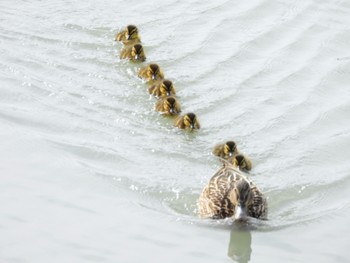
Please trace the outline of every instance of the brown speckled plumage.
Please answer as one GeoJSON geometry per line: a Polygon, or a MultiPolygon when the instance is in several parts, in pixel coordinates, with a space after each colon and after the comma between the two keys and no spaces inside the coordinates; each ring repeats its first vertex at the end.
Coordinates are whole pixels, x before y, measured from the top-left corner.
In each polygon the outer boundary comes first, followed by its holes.
{"type": "Polygon", "coordinates": [[[254,183],[243,175],[243,174],[232,165],[226,162],[224,166],[217,171],[204,188],[198,200],[198,212],[201,218],[206,218],[221,219],[234,216],[235,210],[238,204],[237,195],[237,190],[242,197],[242,195],[251,194],[251,198],[247,202],[247,215],[254,218],[265,219],[267,218],[267,203],[265,198],[262,193],[254,183]],[[236,189],[241,185],[248,185],[248,188],[236,189]]]}

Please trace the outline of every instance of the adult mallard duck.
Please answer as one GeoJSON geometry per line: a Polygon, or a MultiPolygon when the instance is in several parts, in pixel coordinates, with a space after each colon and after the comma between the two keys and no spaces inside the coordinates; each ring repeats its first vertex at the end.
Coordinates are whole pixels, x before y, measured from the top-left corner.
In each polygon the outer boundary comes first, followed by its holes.
{"type": "Polygon", "coordinates": [[[266,199],[257,186],[232,165],[227,162],[225,162],[223,167],[218,170],[210,180],[208,184],[204,188],[197,202],[199,216],[203,218],[222,219],[232,217],[237,220],[245,219],[247,216],[262,219],[267,219],[267,212],[268,212],[266,199]]]}
{"type": "Polygon", "coordinates": [[[157,101],[156,105],[155,107],[156,111],[160,112],[166,115],[175,115],[181,112],[181,108],[180,104],[176,99],[175,97],[171,96],[167,97],[165,97],[157,101]]]}
{"type": "Polygon", "coordinates": [[[162,70],[161,69],[158,64],[149,64],[148,66],[144,67],[139,70],[138,75],[140,78],[144,78],[149,84],[152,84],[157,81],[164,79],[164,75],[162,70]]]}
{"type": "Polygon", "coordinates": [[[194,113],[188,113],[175,119],[174,123],[174,127],[175,126],[181,129],[189,129],[191,130],[196,129],[200,129],[200,125],[199,121],[197,117],[194,113]]]}
{"type": "Polygon", "coordinates": [[[227,141],[227,142],[223,144],[219,144],[215,146],[212,152],[214,156],[215,155],[225,159],[228,159],[229,157],[237,155],[239,153],[237,147],[236,143],[233,141],[227,141]]]}
{"type": "Polygon", "coordinates": [[[135,45],[124,47],[121,52],[120,57],[122,59],[128,59],[135,62],[142,62],[146,60],[146,57],[143,48],[141,44],[135,44],[135,45]]]}
{"type": "Polygon", "coordinates": [[[246,170],[248,171],[252,169],[252,163],[250,159],[245,155],[241,154],[236,154],[238,155],[229,158],[228,161],[230,163],[234,165],[232,166],[239,167],[242,171],[246,170]]]}
{"type": "Polygon", "coordinates": [[[162,80],[162,81],[149,87],[148,92],[149,90],[149,94],[159,98],[167,96],[172,96],[176,95],[176,91],[172,81],[168,80],[162,80]]]}
{"type": "Polygon", "coordinates": [[[128,45],[141,43],[140,36],[139,36],[137,27],[133,25],[128,25],[124,30],[118,33],[117,34],[115,38],[116,41],[121,41],[124,43],[122,44],[128,45]]]}

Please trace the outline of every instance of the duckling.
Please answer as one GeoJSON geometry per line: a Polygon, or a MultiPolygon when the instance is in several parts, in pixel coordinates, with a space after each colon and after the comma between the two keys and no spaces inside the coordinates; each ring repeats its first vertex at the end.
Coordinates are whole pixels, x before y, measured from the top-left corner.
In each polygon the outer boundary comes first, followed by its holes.
{"type": "Polygon", "coordinates": [[[227,141],[226,143],[217,145],[214,148],[212,152],[215,155],[225,159],[228,159],[229,157],[237,155],[239,153],[235,142],[233,141],[227,141]]]}
{"type": "Polygon", "coordinates": [[[197,202],[199,216],[203,218],[222,219],[232,217],[237,220],[242,220],[248,216],[260,219],[267,219],[267,214],[268,212],[266,199],[258,187],[251,181],[243,175],[241,171],[237,170],[232,164],[225,162],[223,167],[218,170],[209,181],[209,182],[204,188],[197,202]]]}
{"type": "Polygon", "coordinates": [[[176,95],[176,91],[174,86],[173,83],[169,80],[164,80],[159,83],[153,85],[149,87],[148,92],[149,90],[149,94],[159,98],[167,96],[172,96],[176,95]]]}
{"type": "Polygon", "coordinates": [[[132,25],[128,25],[124,30],[116,34],[115,41],[122,41],[124,45],[128,45],[141,43],[141,40],[139,35],[138,34],[138,30],[136,26],[132,25]]]}
{"type": "Polygon", "coordinates": [[[155,108],[157,112],[158,111],[164,114],[169,115],[173,115],[177,114],[181,112],[181,107],[179,102],[177,101],[175,97],[171,96],[160,99],[161,100],[157,101],[155,108]]]}
{"type": "Polygon", "coordinates": [[[250,159],[245,155],[241,154],[236,154],[238,155],[229,158],[228,161],[230,163],[234,165],[232,166],[239,167],[240,170],[246,170],[248,171],[252,169],[252,163],[250,159]]]}
{"type": "Polygon", "coordinates": [[[152,84],[156,82],[157,81],[164,79],[164,74],[158,64],[149,64],[149,65],[139,70],[138,75],[140,78],[144,78],[149,84],[152,84]]]}
{"type": "Polygon", "coordinates": [[[196,129],[200,129],[200,124],[197,117],[194,113],[188,113],[184,115],[177,117],[174,122],[174,126],[175,126],[181,129],[188,129],[192,130],[196,129]]]}
{"type": "Polygon", "coordinates": [[[125,46],[121,52],[120,57],[122,59],[128,59],[134,62],[142,62],[146,60],[146,57],[143,48],[141,44],[134,44],[136,45],[126,47],[125,46]]]}

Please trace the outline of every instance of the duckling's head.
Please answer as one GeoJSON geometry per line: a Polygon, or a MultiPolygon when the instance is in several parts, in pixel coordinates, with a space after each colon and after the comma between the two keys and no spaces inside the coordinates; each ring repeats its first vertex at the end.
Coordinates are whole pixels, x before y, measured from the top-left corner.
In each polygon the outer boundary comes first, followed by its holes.
{"type": "Polygon", "coordinates": [[[132,49],[131,52],[132,58],[136,59],[134,60],[145,61],[146,58],[144,53],[143,46],[140,44],[135,44],[132,49]]]}
{"type": "Polygon", "coordinates": [[[158,64],[150,64],[148,68],[149,74],[152,80],[155,80],[161,78],[161,72],[160,68],[158,64]]]}
{"type": "Polygon", "coordinates": [[[169,114],[174,114],[178,113],[177,106],[177,102],[175,98],[173,97],[167,97],[164,101],[164,109],[165,111],[171,113],[169,114]]]}
{"type": "Polygon", "coordinates": [[[198,121],[196,115],[193,113],[187,113],[186,115],[185,113],[183,120],[184,120],[184,124],[187,128],[194,129],[197,127],[198,127],[198,121]]]}
{"type": "Polygon", "coordinates": [[[173,85],[172,81],[168,80],[164,80],[162,83],[161,87],[160,88],[160,92],[162,96],[170,96],[173,90],[173,85]]]}
{"type": "Polygon", "coordinates": [[[236,150],[236,143],[233,141],[227,141],[224,146],[224,153],[229,156],[232,156],[236,150]]]}
{"type": "Polygon", "coordinates": [[[233,165],[236,167],[240,167],[241,169],[245,169],[247,165],[246,162],[246,160],[244,156],[245,155],[239,154],[235,156],[233,160],[233,165]]]}
{"type": "Polygon", "coordinates": [[[253,193],[249,184],[249,182],[242,178],[238,180],[234,188],[233,195],[233,203],[235,206],[235,212],[234,216],[236,220],[240,220],[245,218],[247,216],[248,206],[252,203],[253,199],[253,193]]]}
{"type": "Polygon", "coordinates": [[[126,28],[125,36],[127,40],[131,40],[139,38],[138,37],[138,30],[136,26],[132,25],[128,25],[126,28]]]}

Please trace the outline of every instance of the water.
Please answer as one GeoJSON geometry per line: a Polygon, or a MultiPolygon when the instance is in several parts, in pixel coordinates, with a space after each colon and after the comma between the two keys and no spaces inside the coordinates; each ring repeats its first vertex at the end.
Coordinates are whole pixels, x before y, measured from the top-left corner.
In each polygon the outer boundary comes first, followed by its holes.
{"type": "Polygon", "coordinates": [[[348,45],[350,38],[350,3],[346,1],[251,1],[244,3],[240,1],[154,1],[150,2],[128,1],[14,1],[3,0],[0,4],[0,93],[1,176],[0,195],[0,262],[179,262],[233,262],[348,262],[350,258],[347,251],[350,238],[348,229],[350,201],[348,192],[350,181],[348,157],[350,153],[350,55],[348,45]],[[252,222],[250,227],[239,229],[226,221],[214,222],[198,219],[195,212],[197,198],[203,186],[220,165],[210,153],[214,144],[233,138],[242,151],[250,156],[254,164],[251,177],[267,196],[269,204],[269,222],[252,222]],[[184,112],[193,111],[200,117],[202,129],[194,134],[187,134],[172,127],[171,120],[158,115],[153,109],[155,100],[147,95],[147,86],[135,76],[140,65],[118,60],[121,44],[113,42],[115,33],[129,23],[138,25],[149,62],[157,62],[163,67],[166,76],[174,82],[184,112]]]}

